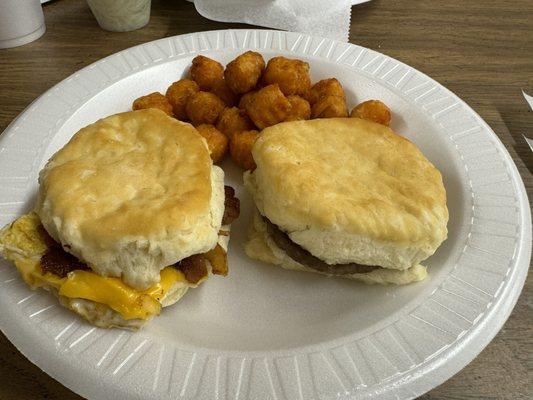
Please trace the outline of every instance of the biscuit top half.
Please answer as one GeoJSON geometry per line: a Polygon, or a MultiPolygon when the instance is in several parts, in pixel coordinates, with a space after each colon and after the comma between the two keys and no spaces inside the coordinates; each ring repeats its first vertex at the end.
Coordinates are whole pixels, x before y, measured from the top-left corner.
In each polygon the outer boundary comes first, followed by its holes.
{"type": "Polygon", "coordinates": [[[282,229],[292,235],[302,231],[339,232],[363,237],[379,242],[435,248],[446,238],[448,215],[445,191],[440,173],[414,144],[385,126],[356,118],[336,118],[282,123],[265,129],[253,147],[253,156],[258,168],[245,178],[259,211],[282,229]]]}
{"type": "Polygon", "coordinates": [[[39,177],[40,189],[36,209],[47,232],[68,251],[89,264],[92,269],[103,275],[123,277],[124,281],[134,287],[143,288],[159,280],[160,269],[190,255],[206,251],[215,246],[224,208],[223,173],[218,167],[213,167],[206,142],[192,126],[169,117],[159,110],[149,109],[118,114],[99,120],[76,133],[68,143],[52,157],[41,172],[39,177]]]}

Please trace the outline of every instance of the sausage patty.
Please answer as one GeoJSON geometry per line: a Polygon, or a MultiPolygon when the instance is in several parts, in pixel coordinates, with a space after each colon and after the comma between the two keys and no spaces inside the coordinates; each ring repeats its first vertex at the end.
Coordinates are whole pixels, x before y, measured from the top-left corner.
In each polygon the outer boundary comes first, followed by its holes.
{"type": "Polygon", "coordinates": [[[358,273],[367,273],[382,267],[376,266],[363,265],[355,263],[343,264],[336,264],[332,265],[328,264],[316,257],[296,243],[292,241],[288,235],[277,226],[264,217],[263,218],[266,224],[268,233],[276,245],[286,253],[290,258],[299,263],[315,270],[336,276],[358,273]]]}

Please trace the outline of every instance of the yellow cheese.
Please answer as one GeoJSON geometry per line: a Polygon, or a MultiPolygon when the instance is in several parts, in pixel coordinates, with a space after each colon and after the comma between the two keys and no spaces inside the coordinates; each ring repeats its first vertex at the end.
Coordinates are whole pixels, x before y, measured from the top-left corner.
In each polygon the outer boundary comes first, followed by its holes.
{"type": "Polygon", "coordinates": [[[172,267],[167,267],[162,270],[160,282],[142,291],[137,290],[126,285],[118,278],[100,276],[90,271],[82,270],[76,270],[69,273],[64,279],[50,273],[43,273],[40,264],[40,258],[46,250],[45,236],[39,233],[40,221],[33,212],[20,218],[12,224],[0,231],[0,248],[6,258],[14,262],[22,277],[27,284],[33,288],[46,286],[56,288],[60,295],[71,298],[77,298],[89,300],[106,305],[120,314],[125,319],[144,319],[160,313],[162,300],[176,282],[187,282],[182,272],[172,267]]]}
{"type": "Polygon", "coordinates": [[[168,291],[175,282],[185,280],[182,273],[171,267],[167,267],[161,271],[161,281],[144,291],[138,291],[124,284],[119,278],[105,277],[100,276],[92,272],[84,270],[77,270],[70,273],[59,289],[59,294],[71,298],[81,298],[108,305],[112,309],[121,314],[126,320],[135,318],[144,319],[160,313],[161,305],[159,301],[168,291]]]}

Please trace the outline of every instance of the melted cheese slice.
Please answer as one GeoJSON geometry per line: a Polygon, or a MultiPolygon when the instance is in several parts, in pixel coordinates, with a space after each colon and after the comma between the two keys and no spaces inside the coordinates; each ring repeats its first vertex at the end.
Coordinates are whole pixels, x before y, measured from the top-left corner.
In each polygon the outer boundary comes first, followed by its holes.
{"type": "Polygon", "coordinates": [[[90,271],[82,270],[76,270],[69,273],[66,277],[62,278],[50,273],[43,273],[40,264],[40,259],[47,249],[46,238],[38,217],[34,212],[21,217],[11,224],[0,231],[0,250],[8,260],[13,261],[25,282],[32,288],[45,287],[54,287],[61,296],[84,299],[107,305],[115,311],[121,314],[124,319],[146,319],[160,313],[161,307],[161,301],[176,283],[181,282],[188,284],[182,272],[172,267],[167,267],[162,270],[160,282],[142,291],[137,290],[125,284],[118,278],[100,276],[90,271]]]}

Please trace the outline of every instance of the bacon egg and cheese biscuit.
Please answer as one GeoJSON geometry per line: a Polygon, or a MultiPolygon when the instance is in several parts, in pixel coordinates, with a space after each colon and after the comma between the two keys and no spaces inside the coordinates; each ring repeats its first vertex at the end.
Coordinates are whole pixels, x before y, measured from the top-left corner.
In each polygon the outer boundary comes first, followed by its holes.
{"type": "Polygon", "coordinates": [[[239,204],[232,189],[224,186],[224,172],[213,164],[205,141],[191,125],[176,120],[155,109],[148,109],[109,116],[82,129],[52,157],[41,172],[38,200],[34,211],[21,217],[0,231],[0,252],[17,267],[26,283],[33,288],[43,287],[58,296],[60,303],[82,316],[95,325],[105,327],[137,328],[160,311],[179,300],[190,287],[195,287],[212,273],[227,275],[226,251],[229,238],[229,225],[239,212],[239,204]]]}

